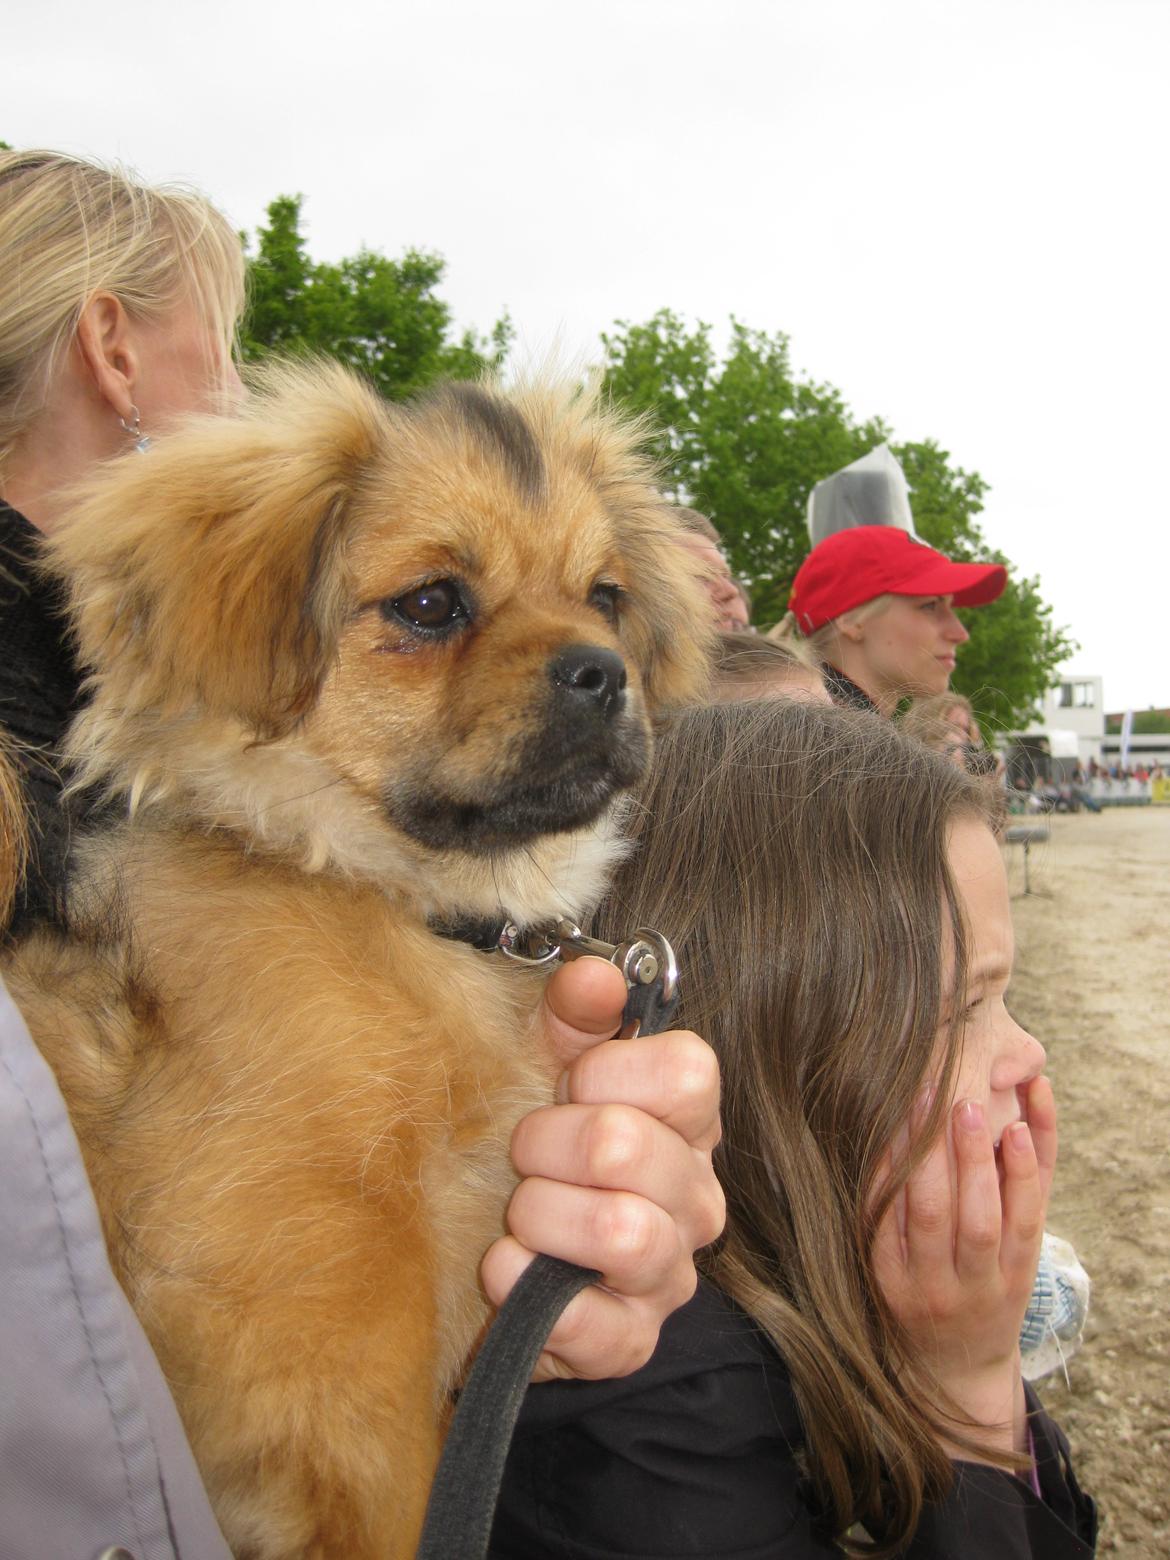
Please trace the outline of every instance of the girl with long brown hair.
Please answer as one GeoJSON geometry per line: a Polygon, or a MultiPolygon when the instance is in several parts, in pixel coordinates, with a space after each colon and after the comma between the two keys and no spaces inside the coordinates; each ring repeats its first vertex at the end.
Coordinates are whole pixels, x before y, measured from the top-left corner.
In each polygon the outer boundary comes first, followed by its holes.
{"type": "Polygon", "coordinates": [[[686,1020],[712,1038],[724,1073],[724,1138],[717,1157],[730,1211],[726,1236],[707,1256],[709,1282],[666,1328],[652,1364],[627,1382],[541,1386],[529,1392],[492,1547],[496,1559],[542,1556],[801,1560],[845,1552],[924,1557],[1089,1556],[1095,1515],[1067,1469],[1065,1443],[1023,1387],[1017,1341],[1035,1270],[1055,1152],[1055,1118],[1040,1045],[1011,1019],[1003,1003],[1012,963],[1008,894],[983,786],[869,715],[771,700],[691,710],[665,733],[634,830],[637,842],[596,924],[667,927],[679,946],[686,1020]]]}

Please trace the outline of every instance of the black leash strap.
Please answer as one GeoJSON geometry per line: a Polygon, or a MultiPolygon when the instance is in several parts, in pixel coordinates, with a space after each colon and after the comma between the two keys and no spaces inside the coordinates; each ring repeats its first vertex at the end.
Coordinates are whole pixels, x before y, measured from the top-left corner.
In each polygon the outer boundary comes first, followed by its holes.
{"type": "MultiPolygon", "coordinates": [[[[601,1277],[598,1273],[541,1253],[530,1264],[505,1301],[489,1329],[458,1400],[433,1483],[416,1560],[485,1560],[509,1448],[532,1372],[556,1320],[576,1295],[601,1277]]],[[[660,1032],[668,1026],[678,1005],[677,974],[671,953],[669,971],[665,965],[650,982],[630,985],[620,1033],[627,1037],[660,1032]]]]}
{"type": "Polygon", "coordinates": [[[443,1450],[431,1492],[417,1560],[477,1560],[486,1555],[507,1456],[520,1409],[539,1355],[558,1317],[573,1298],[601,1276],[595,1272],[544,1254],[536,1256],[509,1294],[487,1334],[462,1391],[443,1450]]]}

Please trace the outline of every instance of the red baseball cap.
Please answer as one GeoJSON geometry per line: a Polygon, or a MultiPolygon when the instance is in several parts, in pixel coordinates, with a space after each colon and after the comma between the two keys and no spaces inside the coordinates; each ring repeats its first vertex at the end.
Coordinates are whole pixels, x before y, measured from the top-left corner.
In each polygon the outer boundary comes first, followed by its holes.
{"type": "Polygon", "coordinates": [[[955,563],[897,526],[873,525],[852,527],[835,533],[822,540],[805,559],[793,582],[789,605],[803,634],[811,634],[837,616],[885,594],[916,596],[951,595],[956,606],[980,606],[996,600],[1004,590],[1007,581],[1006,568],[997,564],[955,563]]]}

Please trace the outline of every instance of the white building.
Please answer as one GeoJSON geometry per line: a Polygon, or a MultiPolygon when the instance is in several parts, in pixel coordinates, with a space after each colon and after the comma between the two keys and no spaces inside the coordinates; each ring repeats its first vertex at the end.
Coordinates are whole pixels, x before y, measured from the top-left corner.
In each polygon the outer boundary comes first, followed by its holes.
{"type": "MultiPolygon", "coordinates": [[[[1048,691],[1039,714],[1021,731],[1005,733],[998,744],[1004,753],[1012,779],[1021,774],[1030,785],[1036,781],[1061,783],[1069,779],[1077,763],[1087,771],[1091,759],[1106,767],[1122,762],[1122,737],[1117,733],[1105,734],[1106,715],[1101,676],[1068,672],[1048,691]]],[[[1128,766],[1152,768],[1156,763],[1170,771],[1170,734],[1154,735],[1131,735],[1124,760],[1128,766]]],[[[1092,792],[1101,801],[1118,800],[1107,781],[1093,783],[1092,792]]],[[[1127,784],[1135,797],[1147,790],[1133,781],[1127,784]]]]}
{"type": "Polygon", "coordinates": [[[1102,677],[1093,674],[1068,672],[1046,694],[1041,710],[1024,729],[1004,735],[1003,744],[1011,764],[1015,755],[1026,770],[1029,766],[1044,779],[1059,779],[1078,762],[1086,768],[1092,758],[1100,763],[1105,732],[1105,712],[1102,677]]]}

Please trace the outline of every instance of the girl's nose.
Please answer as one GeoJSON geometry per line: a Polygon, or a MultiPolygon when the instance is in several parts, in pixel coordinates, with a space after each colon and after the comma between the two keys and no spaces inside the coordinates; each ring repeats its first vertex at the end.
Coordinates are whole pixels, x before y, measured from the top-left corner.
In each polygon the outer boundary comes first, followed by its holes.
{"type": "Polygon", "coordinates": [[[1044,1046],[1025,1030],[1013,1021],[1011,1034],[1005,1037],[992,1069],[992,1088],[1008,1090],[1028,1082],[1042,1073],[1046,1065],[1046,1052],[1044,1046]]]}

